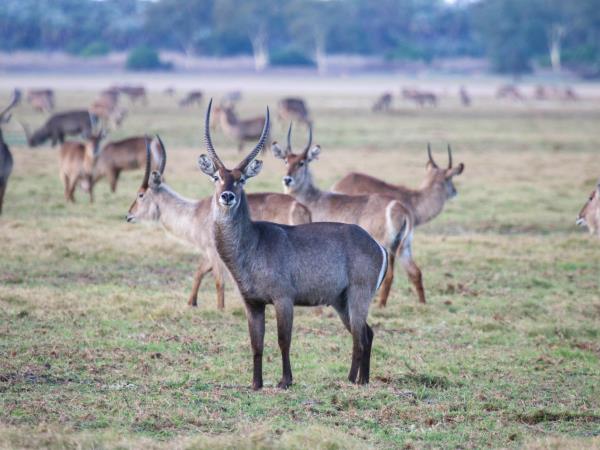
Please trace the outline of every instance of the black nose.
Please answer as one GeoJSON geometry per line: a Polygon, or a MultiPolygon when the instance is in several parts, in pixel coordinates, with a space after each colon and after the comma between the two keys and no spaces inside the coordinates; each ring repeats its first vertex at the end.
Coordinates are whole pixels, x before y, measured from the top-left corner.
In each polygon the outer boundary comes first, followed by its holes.
{"type": "Polygon", "coordinates": [[[224,191],[220,196],[221,200],[226,204],[228,204],[232,203],[235,199],[235,194],[229,191],[224,191]]]}
{"type": "Polygon", "coordinates": [[[284,184],[287,186],[289,186],[292,182],[293,181],[292,177],[288,176],[285,176],[283,179],[284,184]]]}

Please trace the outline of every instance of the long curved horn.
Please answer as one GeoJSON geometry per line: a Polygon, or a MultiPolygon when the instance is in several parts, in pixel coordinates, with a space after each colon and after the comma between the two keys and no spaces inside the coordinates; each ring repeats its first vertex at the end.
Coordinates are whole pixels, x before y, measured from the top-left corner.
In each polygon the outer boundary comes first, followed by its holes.
{"type": "Polygon", "coordinates": [[[210,118],[212,103],[212,97],[208,105],[205,120],[205,131],[204,138],[205,136],[205,141],[209,155],[217,167],[224,167],[224,165],[216,153],[211,139],[210,132],[210,118]]]}
{"type": "Polygon", "coordinates": [[[308,142],[306,146],[303,151],[303,154],[306,155],[310,149],[312,142],[312,125],[310,122],[308,125],[308,134],[309,134],[308,138],[308,142]]]}
{"type": "Polygon", "coordinates": [[[438,167],[434,160],[432,156],[431,149],[431,145],[429,142],[427,145],[427,149],[429,161],[432,165],[432,166],[436,168],[438,167]]]}
{"type": "Polygon", "coordinates": [[[146,164],[144,178],[142,184],[142,188],[147,188],[150,174],[151,166],[151,153],[150,142],[151,142],[148,136],[146,134],[145,138],[146,148],[146,164]]]}
{"type": "Polygon", "coordinates": [[[452,168],[453,164],[452,157],[452,152],[450,144],[449,143],[447,147],[448,155],[448,169],[452,168]]]}
{"type": "Polygon", "coordinates": [[[290,121],[290,123],[287,135],[287,149],[290,153],[292,149],[291,141],[292,123],[292,121],[290,121]]]}
{"type": "Polygon", "coordinates": [[[258,154],[264,147],[266,143],[267,138],[269,134],[270,124],[270,114],[269,109],[267,106],[265,121],[263,129],[261,135],[257,144],[247,157],[238,164],[237,169],[243,171],[248,165],[251,162],[255,159],[258,154]]]}
{"type": "Polygon", "coordinates": [[[10,114],[6,119],[5,116],[13,107],[15,107],[20,100],[21,96],[21,93],[19,89],[15,89],[11,100],[9,104],[5,109],[0,112],[0,123],[5,122],[7,122],[10,118],[10,114]]]}
{"type": "Polygon", "coordinates": [[[156,137],[159,143],[161,150],[161,158],[158,170],[161,176],[163,175],[166,165],[167,156],[166,152],[166,148],[163,143],[159,135],[157,133],[156,137]]]}

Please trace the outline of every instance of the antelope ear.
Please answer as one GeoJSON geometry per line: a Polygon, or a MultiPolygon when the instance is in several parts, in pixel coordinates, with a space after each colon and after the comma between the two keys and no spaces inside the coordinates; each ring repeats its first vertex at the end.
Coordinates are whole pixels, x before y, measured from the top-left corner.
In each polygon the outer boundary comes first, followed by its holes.
{"type": "Polygon", "coordinates": [[[448,170],[448,172],[447,177],[451,177],[459,175],[463,172],[465,167],[464,163],[460,163],[459,165],[448,170]]]}
{"type": "Polygon", "coordinates": [[[201,171],[213,179],[217,170],[216,166],[210,157],[205,154],[201,154],[198,160],[198,165],[201,171]]]}
{"type": "Polygon", "coordinates": [[[262,168],[263,162],[259,160],[253,160],[244,170],[244,175],[246,178],[250,178],[255,176],[259,174],[262,168]]]}
{"type": "Polygon", "coordinates": [[[162,179],[160,173],[157,171],[153,171],[150,176],[149,181],[149,187],[154,190],[158,189],[159,188],[161,183],[162,183],[162,179]]]}
{"type": "Polygon", "coordinates": [[[287,149],[283,149],[279,146],[277,142],[274,141],[272,144],[272,151],[274,156],[279,159],[285,159],[285,158],[288,154],[288,153],[287,149]]]}
{"type": "Polygon", "coordinates": [[[318,157],[321,151],[321,149],[320,145],[317,145],[315,146],[307,152],[307,161],[309,161],[309,162],[315,159],[318,159],[318,157]]]}

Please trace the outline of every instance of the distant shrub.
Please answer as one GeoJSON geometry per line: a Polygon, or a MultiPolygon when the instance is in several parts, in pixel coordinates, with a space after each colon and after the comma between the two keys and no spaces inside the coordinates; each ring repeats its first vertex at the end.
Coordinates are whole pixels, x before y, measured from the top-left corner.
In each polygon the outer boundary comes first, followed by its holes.
{"type": "Polygon", "coordinates": [[[304,53],[296,49],[286,49],[272,52],[270,59],[270,64],[273,66],[294,66],[315,67],[315,62],[304,54],[304,53]]]}
{"type": "Polygon", "coordinates": [[[104,42],[96,41],[89,44],[79,51],[79,56],[84,57],[91,57],[102,56],[107,55],[110,51],[109,45],[104,42]]]}
{"type": "Polygon", "coordinates": [[[163,62],[161,61],[158,53],[155,49],[144,46],[138,47],[131,50],[127,58],[126,67],[129,70],[168,70],[172,69],[172,64],[163,62]]]}

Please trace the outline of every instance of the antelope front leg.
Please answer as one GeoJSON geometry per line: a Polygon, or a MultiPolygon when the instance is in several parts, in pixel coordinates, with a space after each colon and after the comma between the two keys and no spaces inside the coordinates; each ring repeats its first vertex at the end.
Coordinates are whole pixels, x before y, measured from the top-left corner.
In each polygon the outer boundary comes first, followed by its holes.
{"type": "Polygon", "coordinates": [[[262,359],[264,344],[265,322],[265,304],[249,304],[245,301],[249,330],[250,338],[253,354],[253,389],[258,390],[263,387],[262,366],[262,359]]]}
{"type": "Polygon", "coordinates": [[[292,383],[292,373],[290,359],[289,355],[290,351],[293,325],[293,304],[291,300],[288,299],[274,303],[276,314],[278,333],[278,341],[282,357],[282,378],[276,387],[283,389],[287,389],[292,383]]]}
{"type": "Polygon", "coordinates": [[[191,294],[187,304],[190,306],[197,306],[197,298],[199,289],[204,275],[212,270],[212,265],[208,259],[203,259],[199,265],[197,271],[195,275],[191,294]]]}

